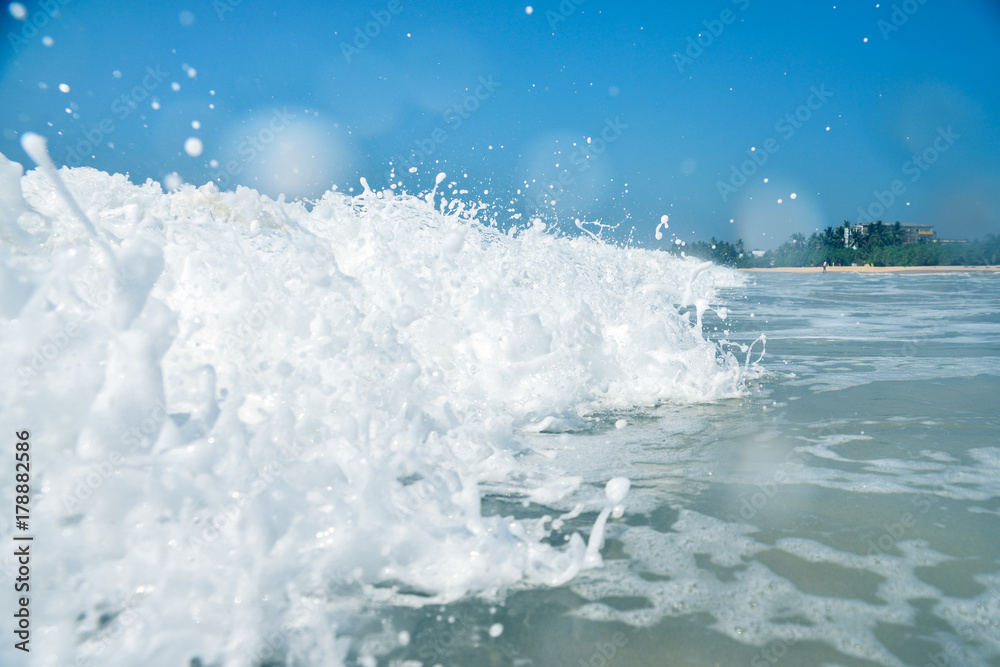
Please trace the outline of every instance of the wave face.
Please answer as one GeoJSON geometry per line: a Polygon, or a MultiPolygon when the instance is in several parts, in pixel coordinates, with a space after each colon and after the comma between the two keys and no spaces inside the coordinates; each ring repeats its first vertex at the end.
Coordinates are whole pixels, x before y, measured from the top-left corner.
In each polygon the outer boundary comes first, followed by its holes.
{"type": "Polygon", "coordinates": [[[500,488],[527,506],[572,502],[599,509],[600,490],[558,470],[559,460],[528,464],[526,432],[586,429],[594,414],[657,404],[708,401],[741,394],[741,361],[701,331],[724,315],[715,290],[743,284],[737,273],[660,253],[556,235],[540,223],[501,233],[490,210],[433,192],[421,197],[370,191],[351,197],[330,191],[313,203],[275,201],[244,187],[224,194],[211,185],[169,191],[84,167],[58,172],[98,233],[94,239],[45,175],[0,158],[0,362],[3,373],[0,419],[5,433],[29,429],[33,446],[32,528],[38,548],[32,618],[50,630],[34,649],[41,664],[87,659],[106,665],[159,664],[261,664],[264,638],[278,637],[285,659],[335,665],[347,652],[353,611],[372,604],[425,605],[475,595],[496,597],[513,588],[560,585],[589,565],[582,536],[552,547],[550,519],[502,517],[483,512],[484,488],[500,488]]]}

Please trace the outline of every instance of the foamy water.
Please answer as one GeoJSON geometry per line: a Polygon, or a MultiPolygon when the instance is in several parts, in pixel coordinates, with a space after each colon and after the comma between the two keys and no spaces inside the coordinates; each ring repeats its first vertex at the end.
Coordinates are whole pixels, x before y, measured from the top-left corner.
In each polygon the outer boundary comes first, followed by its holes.
{"type": "MultiPolygon", "coordinates": [[[[360,664],[377,655],[379,664],[530,664],[568,666],[675,664],[764,665],[995,665],[1000,655],[1000,546],[997,502],[1000,497],[1000,414],[996,409],[1000,378],[1000,275],[878,276],[814,274],[757,276],[751,284],[719,293],[731,303],[732,339],[749,342],[763,329],[768,335],[766,374],[750,382],[744,396],[712,402],[594,413],[591,430],[526,435],[530,448],[520,460],[551,461],[596,489],[612,474],[632,480],[624,516],[607,527],[602,568],[583,571],[562,587],[513,590],[501,605],[474,599],[416,609],[384,607],[363,615],[365,639],[346,656],[360,664]],[[500,637],[488,633],[497,622],[504,627],[500,637]],[[394,637],[406,631],[405,647],[394,637]]],[[[500,485],[484,485],[484,509],[525,518],[574,513],[573,499],[554,500],[546,507],[523,507],[500,485]]],[[[552,536],[560,539],[595,522],[596,506],[564,520],[552,536]]]]}
{"type": "MultiPolygon", "coordinates": [[[[222,665],[367,663],[409,643],[409,631],[374,634],[366,624],[379,609],[419,608],[471,600],[500,605],[512,591],[549,590],[603,565],[604,526],[611,532],[629,512],[628,479],[611,470],[569,471],[575,454],[550,445],[550,437],[593,430],[608,414],[717,401],[744,393],[751,341],[726,343],[729,321],[717,290],[741,287],[739,274],[695,261],[556,233],[539,220],[506,232],[499,213],[459,198],[456,184],[440,177],[435,191],[419,197],[369,190],[353,198],[331,191],[314,203],[275,201],[243,187],[231,193],[186,184],[173,191],[87,168],[29,172],[0,157],[0,360],[3,374],[0,419],[4,433],[30,429],[32,444],[33,665],[217,664],[222,665]]],[[[489,637],[503,638],[503,624],[490,623],[489,637]]],[[[12,560],[5,558],[0,579],[12,577],[12,560]]],[[[12,508],[13,494],[5,484],[4,502],[12,508]]]]}
{"type": "Polygon", "coordinates": [[[563,443],[583,448],[613,447],[623,455],[609,471],[633,478],[632,515],[610,535],[616,557],[601,571],[574,580],[568,587],[582,598],[562,607],[567,617],[587,620],[579,631],[587,640],[561,664],[589,664],[593,655],[605,655],[614,630],[624,632],[613,664],[641,664],[645,653],[683,664],[995,665],[1000,655],[1000,528],[996,502],[1000,495],[1000,421],[996,399],[1000,378],[1000,275],[878,276],[762,275],[741,292],[746,304],[735,308],[749,337],[762,328],[768,335],[768,372],[743,399],[703,407],[661,408],[639,428],[563,443]]]}

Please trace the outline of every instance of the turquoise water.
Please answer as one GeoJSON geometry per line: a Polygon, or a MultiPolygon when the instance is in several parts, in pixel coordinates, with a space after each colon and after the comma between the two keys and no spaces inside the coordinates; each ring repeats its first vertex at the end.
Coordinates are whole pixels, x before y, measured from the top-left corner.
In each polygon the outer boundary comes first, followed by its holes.
{"type": "MultiPolygon", "coordinates": [[[[634,480],[625,516],[609,526],[604,569],[582,573],[565,587],[516,591],[503,598],[413,609],[373,609],[350,632],[359,639],[346,659],[379,654],[379,664],[504,665],[1000,665],[1000,275],[759,274],[748,287],[727,293],[733,313],[729,338],[750,343],[760,332],[767,335],[766,373],[753,381],[746,398],[627,414],[600,415],[590,431],[532,436],[536,452],[557,452],[560,466],[596,485],[618,474],[634,480]]],[[[484,514],[524,515],[499,489],[484,502],[484,514]]],[[[595,512],[567,521],[563,532],[588,531],[595,512]]]]}

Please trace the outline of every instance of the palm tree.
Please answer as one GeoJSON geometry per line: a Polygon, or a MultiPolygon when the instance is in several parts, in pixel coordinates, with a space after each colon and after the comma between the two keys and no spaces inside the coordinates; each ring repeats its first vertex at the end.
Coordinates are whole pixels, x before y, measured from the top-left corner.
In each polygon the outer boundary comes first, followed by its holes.
{"type": "Polygon", "coordinates": [[[887,237],[888,245],[901,245],[903,241],[903,232],[901,223],[898,221],[890,227],[887,228],[887,237]]]}
{"type": "Polygon", "coordinates": [[[822,243],[825,248],[833,248],[842,246],[843,242],[843,227],[835,229],[829,226],[824,229],[822,243]]]}
{"type": "Polygon", "coordinates": [[[859,246],[866,250],[871,250],[882,247],[887,244],[887,228],[880,220],[865,226],[859,246]]]}

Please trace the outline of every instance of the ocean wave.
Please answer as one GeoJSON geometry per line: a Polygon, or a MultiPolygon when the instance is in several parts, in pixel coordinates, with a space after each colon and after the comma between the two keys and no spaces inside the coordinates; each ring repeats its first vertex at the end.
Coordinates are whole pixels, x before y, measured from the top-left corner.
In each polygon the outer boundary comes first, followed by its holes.
{"type": "Polygon", "coordinates": [[[527,432],[582,427],[594,412],[714,400],[742,394],[746,361],[703,332],[707,318],[726,319],[717,291],[743,285],[738,273],[659,252],[563,235],[540,219],[503,231],[498,211],[462,200],[453,182],[420,196],[369,189],[354,197],[331,191],[314,202],[273,200],[245,187],[222,193],[212,184],[165,190],[153,180],[140,184],[87,167],[58,171],[72,199],[60,194],[51,172],[28,171],[0,156],[0,360],[4,374],[0,422],[7,431],[30,429],[35,448],[33,531],[44,545],[34,615],[55,621],[38,659],[92,658],[103,664],[135,664],[154,656],[163,664],[199,659],[253,663],[263,638],[280,633],[287,656],[313,656],[334,664],[347,650],[338,630],[358,605],[443,603],[469,595],[497,596],[513,587],[558,585],[601,560],[579,535],[558,549],[547,542],[552,520],[483,515],[482,485],[503,484],[527,503],[573,500],[595,510],[621,503],[555,468],[526,470],[527,432]]]}

